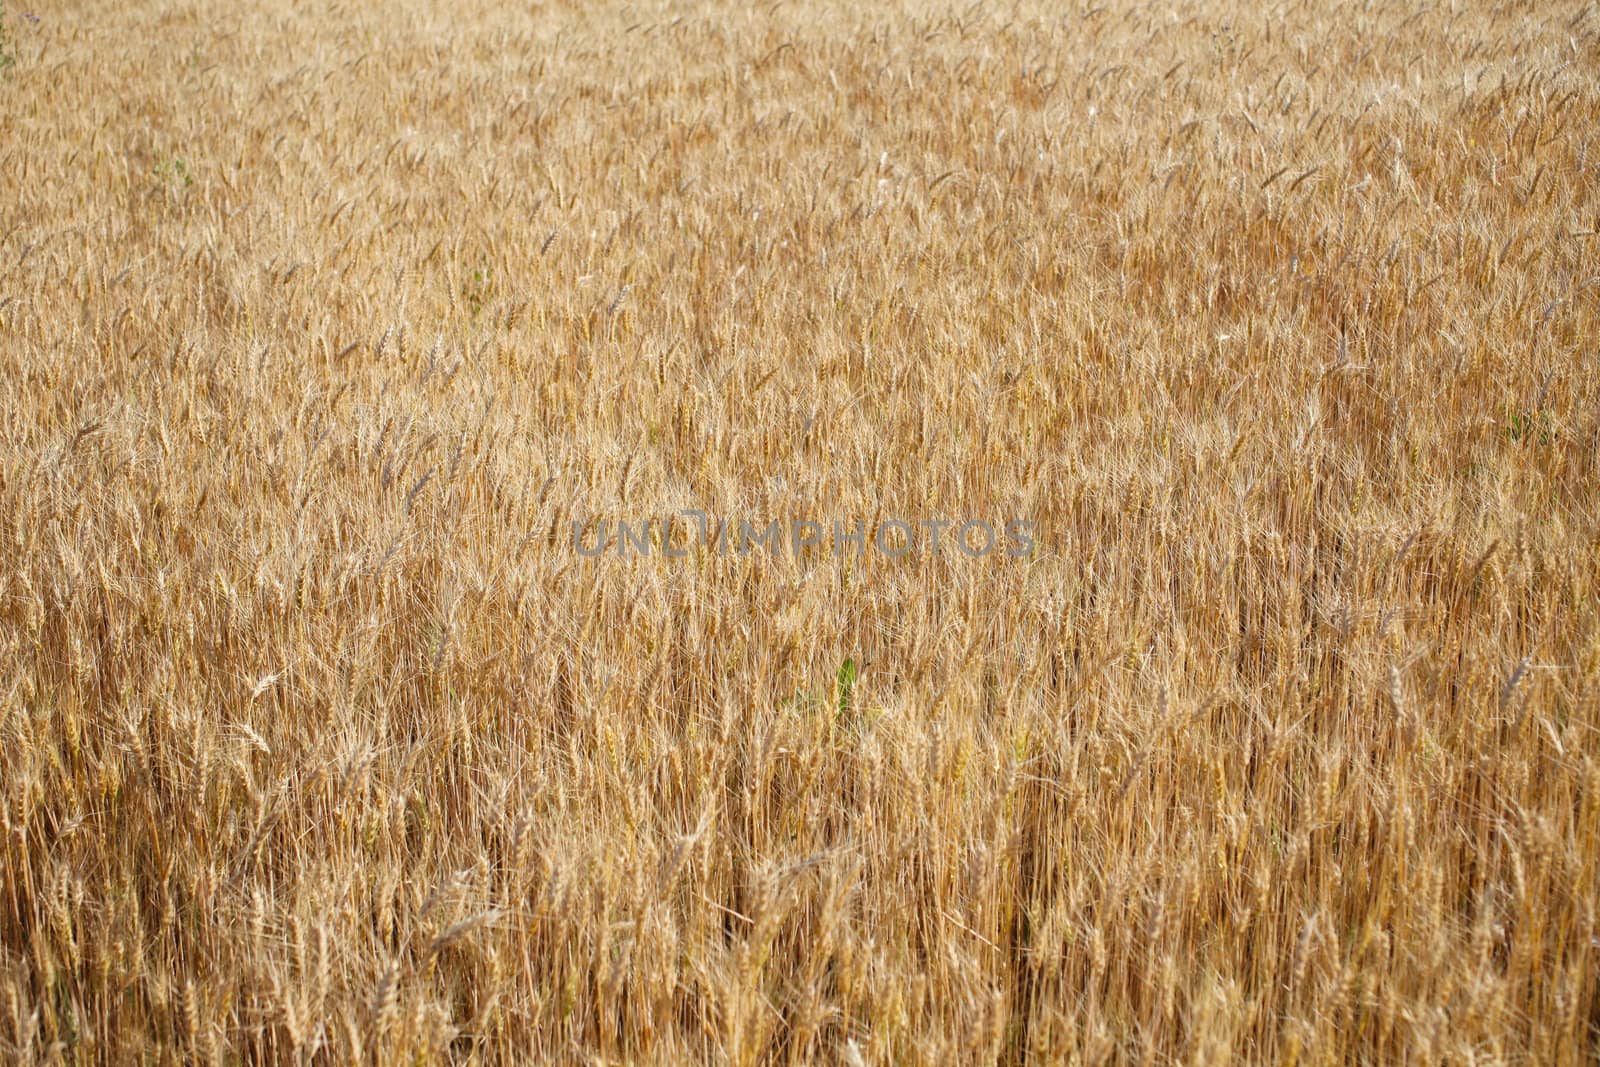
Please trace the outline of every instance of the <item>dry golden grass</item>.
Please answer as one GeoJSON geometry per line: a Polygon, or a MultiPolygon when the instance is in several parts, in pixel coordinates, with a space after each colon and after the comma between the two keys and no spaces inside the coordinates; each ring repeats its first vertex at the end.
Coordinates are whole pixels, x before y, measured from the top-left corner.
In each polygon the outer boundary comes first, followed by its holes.
{"type": "Polygon", "coordinates": [[[128,1061],[906,1063],[1580,1063],[1597,1055],[1600,990],[1600,17],[1591,3],[1170,2],[1106,6],[656,2],[629,4],[38,3],[36,22],[9,4],[0,115],[0,1059],[128,1061]],[[746,520],[1033,519],[1032,555],[579,557],[570,523],[686,510],[746,520]]]}

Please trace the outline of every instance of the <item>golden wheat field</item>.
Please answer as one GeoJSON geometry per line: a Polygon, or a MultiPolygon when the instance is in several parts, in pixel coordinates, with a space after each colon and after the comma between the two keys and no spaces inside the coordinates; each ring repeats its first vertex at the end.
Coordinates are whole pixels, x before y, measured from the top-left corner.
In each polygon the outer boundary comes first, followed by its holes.
{"type": "Polygon", "coordinates": [[[1592,2],[893,2],[353,3],[6,2],[0,47],[0,1059],[9,1062],[763,1064],[1578,1064],[1600,1057],[1600,17],[1592,2]]]}

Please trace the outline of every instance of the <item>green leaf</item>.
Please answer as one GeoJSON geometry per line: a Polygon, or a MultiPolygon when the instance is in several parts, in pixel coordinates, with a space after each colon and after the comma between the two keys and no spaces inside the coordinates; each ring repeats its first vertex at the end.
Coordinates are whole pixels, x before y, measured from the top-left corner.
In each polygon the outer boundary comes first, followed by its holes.
{"type": "Polygon", "coordinates": [[[844,717],[849,713],[851,691],[857,677],[857,668],[853,658],[847,657],[840,666],[836,679],[837,707],[839,717],[844,717]]]}

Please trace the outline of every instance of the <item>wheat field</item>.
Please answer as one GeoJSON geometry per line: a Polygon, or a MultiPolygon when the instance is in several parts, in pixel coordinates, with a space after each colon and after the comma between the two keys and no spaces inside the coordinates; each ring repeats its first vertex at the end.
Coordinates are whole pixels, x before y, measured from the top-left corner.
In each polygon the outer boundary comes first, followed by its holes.
{"type": "Polygon", "coordinates": [[[1600,18],[1592,2],[893,2],[255,3],[5,4],[0,65],[0,1051],[6,1062],[776,1064],[1579,1063],[1600,1057],[1600,18]],[[993,551],[951,550],[962,524],[987,524],[993,551]]]}

